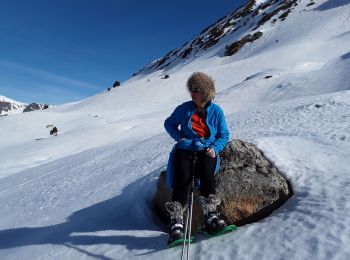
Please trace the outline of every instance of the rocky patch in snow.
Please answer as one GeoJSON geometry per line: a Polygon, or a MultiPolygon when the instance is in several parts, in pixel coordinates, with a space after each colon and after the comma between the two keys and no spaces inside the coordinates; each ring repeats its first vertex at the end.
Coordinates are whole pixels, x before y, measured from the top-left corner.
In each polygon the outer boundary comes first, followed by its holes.
{"type": "Polygon", "coordinates": [[[252,42],[260,38],[263,34],[261,31],[254,33],[253,35],[249,34],[244,37],[238,41],[237,41],[226,47],[225,56],[231,56],[236,53],[246,44],[250,42],[252,42]]]}
{"type": "Polygon", "coordinates": [[[23,111],[24,112],[29,112],[37,110],[47,109],[49,106],[46,104],[42,104],[32,103],[27,106],[26,107],[23,111]]]}

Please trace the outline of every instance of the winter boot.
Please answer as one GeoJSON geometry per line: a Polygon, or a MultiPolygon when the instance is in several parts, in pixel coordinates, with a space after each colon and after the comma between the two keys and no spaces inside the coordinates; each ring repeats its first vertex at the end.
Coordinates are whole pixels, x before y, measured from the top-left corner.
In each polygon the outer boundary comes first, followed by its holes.
{"type": "Polygon", "coordinates": [[[226,228],[227,224],[226,223],[220,216],[217,211],[217,207],[219,206],[221,202],[220,198],[213,194],[211,194],[206,198],[202,196],[199,198],[203,211],[203,213],[205,217],[205,221],[203,227],[206,232],[210,235],[217,233],[221,231],[226,228]]]}
{"type": "Polygon", "coordinates": [[[182,205],[178,202],[169,202],[165,203],[165,208],[168,213],[170,217],[169,234],[169,236],[168,245],[179,239],[184,239],[183,218],[183,210],[182,205]]]}

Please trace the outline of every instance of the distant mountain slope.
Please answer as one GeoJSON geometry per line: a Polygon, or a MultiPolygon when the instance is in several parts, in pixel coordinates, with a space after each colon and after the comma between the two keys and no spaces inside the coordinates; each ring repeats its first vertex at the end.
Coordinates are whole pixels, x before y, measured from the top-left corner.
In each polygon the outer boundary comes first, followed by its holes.
{"type": "Polygon", "coordinates": [[[217,98],[225,94],[219,94],[227,88],[226,94],[241,96],[241,100],[266,102],[317,94],[328,93],[350,89],[350,77],[348,72],[350,68],[349,53],[350,18],[348,14],[350,6],[350,1],[346,0],[251,0],[246,4],[233,11],[202,31],[197,37],[141,69],[135,77],[131,79],[130,83],[146,77],[150,80],[155,77],[161,78],[165,74],[170,74],[170,79],[163,80],[162,85],[168,85],[167,81],[172,81],[172,75],[187,77],[184,73],[200,70],[208,73],[217,80],[217,98]],[[236,91],[242,88],[255,88],[255,84],[263,85],[259,89],[256,96],[243,96],[247,91],[236,91]]]}
{"type": "Polygon", "coordinates": [[[214,24],[206,28],[194,39],[186,43],[181,47],[171,51],[161,58],[156,60],[142,68],[137,74],[146,74],[158,70],[167,70],[179,64],[185,63],[195,59],[211,50],[216,49],[215,52],[219,57],[231,56],[238,52],[243,46],[256,40],[263,36],[263,32],[259,30],[266,24],[270,24],[270,26],[277,26],[288,18],[289,14],[295,11],[297,6],[302,3],[304,12],[311,8],[316,3],[312,0],[303,1],[299,0],[252,0],[220,19],[214,24]]]}
{"type": "Polygon", "coordinates": [[[49,107],[50,106],[46,104],[42,104],[34,103],[28,104],[13,100],[4,96],[0,96],[0,116],[4,116],[7,115],[20,113],[25,112],[30,112],[32,111],[45,109],[49,107]]]}
{"type": "Polygon", "coordinates": [[[10,99],[4,96],[0,96],[0,115],[5,115],[10,114],[21,113],[25,109],[28,104],[27,104],[10,99]]]}

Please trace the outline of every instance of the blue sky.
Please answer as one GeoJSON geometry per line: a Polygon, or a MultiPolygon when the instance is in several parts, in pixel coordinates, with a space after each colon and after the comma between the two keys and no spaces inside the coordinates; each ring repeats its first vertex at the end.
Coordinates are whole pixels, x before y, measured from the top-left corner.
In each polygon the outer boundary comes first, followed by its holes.
{"type": "Polygon", "coordinates": [[[39,0],[0,0],[0,94],[19,101],[28,103],[35,102],[57,104],[80,100],[104,90],[111,86],[116,80],[125,81],[146,64],[164,55],[169,51],[180,46],[197,35],[205,28],[247,1],[243,0],[190,1],[180,0],[176,1],[138,0],[61,0],[57,1],[39,0]]]}

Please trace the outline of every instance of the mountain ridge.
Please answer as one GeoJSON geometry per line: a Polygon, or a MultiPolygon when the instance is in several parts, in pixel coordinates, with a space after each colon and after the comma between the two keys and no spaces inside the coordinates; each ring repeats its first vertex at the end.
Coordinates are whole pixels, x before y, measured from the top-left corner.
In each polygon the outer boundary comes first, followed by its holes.
{"type": "MultiPolygon", "coordinates": [[[[238,52],[245,44],[252,42],[262,37],[264,32],[257,30],[270,20],[273,25],[287,19],[289,14],[301,3],[301,0],[261,0],[263,1],[250,0],[247,4],[243,5],[226,15],[220,18],[218,21],[201,31],[198,36],[182,45],[182,46],[169,52],[161,58],[154,61],[148,64],[134,74],[135,76],[140,74],[145,75],[158,70],[168,70],[175,66],[192,60],[205,54],[220,45],[224,38],[228,38],[224,46],[218,48],[217,52],[220,57],[231,56],[238,52]]],[[[309,3],[314,3],[313,0],[307,0],[309,1],[305,8],[310,6],[309,3]]]]}
{"type": "Polygon", "coordinates": [[[0,116],[4,116],[21,113],[24,112],[29,112],[37,110],[45,109],[49,107],[49,105],[45,104],[32,103],[28,104],[11,99],[5,96],[0,95],[0,116]]]}

